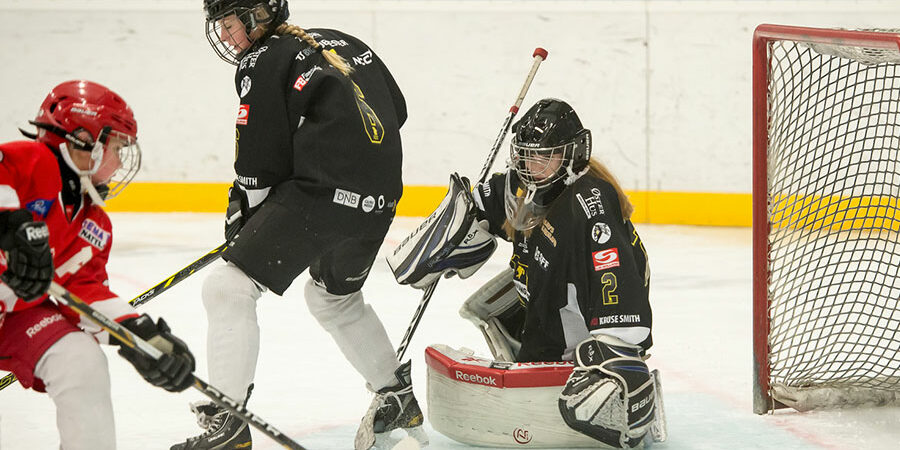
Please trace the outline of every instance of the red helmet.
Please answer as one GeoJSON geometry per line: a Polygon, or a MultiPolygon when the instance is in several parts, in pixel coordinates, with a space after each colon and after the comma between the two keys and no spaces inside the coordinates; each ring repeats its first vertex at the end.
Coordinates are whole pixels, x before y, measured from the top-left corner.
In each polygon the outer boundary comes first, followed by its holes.
{"type": "Polygon", "coordinates": [[[137,141],[137,125],[130,107],[119,95],[102,85],[90,81],[78,80],[64,82],[52,89],[43,102],[36,118],[31,123],[39,129],[36,140],[61,151],[63,157],[72,169],[81,175],[90,178],[90,185],[113,184],[107,198],[119,193],[133,178],[140,166],[141,153],[137,141]],[[72,161],[67,149],[91,152],[92,163],[90,169],[79,169],[72,161]]]}

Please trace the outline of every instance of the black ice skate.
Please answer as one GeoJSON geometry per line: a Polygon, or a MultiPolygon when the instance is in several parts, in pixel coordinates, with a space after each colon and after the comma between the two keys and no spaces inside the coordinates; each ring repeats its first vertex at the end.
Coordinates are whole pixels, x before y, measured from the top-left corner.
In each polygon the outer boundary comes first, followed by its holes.
{"type": "MultiPolygon", "coordinates": [[[[189,438],[184,442],[172,446],[169,450],[252,450],[252,440],[249,425],[230,413],[225,409],[211,402],[202,402],[191,405],[191,409],[197,416],[197,422],[205,431],[200,435],[189,438]]],[[[251,388],[252,384],[248,390],[248,399],[251,388]]]]}
{"type": "Polygon", "coordinates": [[[397,385],[385,388],[377,392],[369,409],[363,419],[355,440],[355,450],[367,450],[373,447],[377,449],[390,448],[398,441],[390,438],[391,431],[401,428],[422,446],[428,445],[428,438],[422,427],[424,420],[422,412],[414,396],[411,384],[411,361],[407,361],[396,370],[395,374],[400,381],[397,385]]]}

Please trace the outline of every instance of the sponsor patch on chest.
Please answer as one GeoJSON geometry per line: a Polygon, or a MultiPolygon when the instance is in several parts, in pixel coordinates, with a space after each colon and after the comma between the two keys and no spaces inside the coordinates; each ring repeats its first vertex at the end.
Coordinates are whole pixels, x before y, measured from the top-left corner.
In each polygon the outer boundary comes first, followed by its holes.
{"type": "Polygon", "coordinates": [[[102,250],[106,247],[109,241],[111,234],[109,231],[102,229],[95,221],[88,219],[83,222],[82,227],[79,233],[79,237],[84,240],[97,249],[102,250]]]}
{"type": "Polygon", "coordinates": [[[591,253],[595,271],[602,271],[610,268],[619,267],[620,265],[618,250],[617,248],[612,248],[604,250],[591,253]]]}

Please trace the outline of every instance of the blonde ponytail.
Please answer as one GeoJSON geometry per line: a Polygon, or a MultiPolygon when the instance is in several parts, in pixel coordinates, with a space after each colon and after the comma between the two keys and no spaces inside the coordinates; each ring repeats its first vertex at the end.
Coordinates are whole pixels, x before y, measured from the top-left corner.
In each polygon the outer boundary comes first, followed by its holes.
{"type": "Polygon", "coordinates": [[[323,46],[311,36],[302,28],[298,26],[285,23],[281,23],[275,30],[275,34],[280,35],[290,35],[298,37],[302,39],[314,49],[322,54],[326,61],[344,75],[349,76],[353,69],[346,60],[335,52],[324,50],[323,46]]]}
{"type": "Polygon", "coordinates": [[[605,181],[613,186],[617,194],[619,201],[623,219],[629,220],[634,211],[634,207],[616,179],[608,168],[596,159],[591,158],[589,161],[589,171],[587,175],[592,176],[605,181]]]}

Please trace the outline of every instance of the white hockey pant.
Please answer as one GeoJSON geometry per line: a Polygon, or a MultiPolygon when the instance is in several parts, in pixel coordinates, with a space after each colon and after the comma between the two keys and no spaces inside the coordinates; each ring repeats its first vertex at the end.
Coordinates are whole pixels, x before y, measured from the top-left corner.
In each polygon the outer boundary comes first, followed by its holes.
{"type": "Polygon", "coordinates": [[[112,450],[116,448],[115,426],[110,391],[110,379],[106,357],[93,337],[83,332],[72,332],[64,336],[47,350],[37,363],[34,374],[44,382],[48,394],[56,406],[57,425],[60,436],[61,450],[112,450]]]}
{"type": "Polygon", "coordinates": [[[259,352],[260,332],[257,320],[256,304],[262,292],[255,282],[234,264],[228,264],[216,267],[204,281],[202,292],[203,303],[207,311],[208,325],[207,341],[209,381],[226,395],[237,400],[245,399],[248,387],[253,381],[259,352]]]}
{"type": "Polygon", "coordinates": [[[330,294],[322,284],[310,279],[305,286],[305,295],[308,308],[310,312],[324,329],[330,333],[337,345],[348,361],[364,378],[374,391],[398,384],[394,372],[400,367],[394,350],[381,321],[371,306],[365,303],[361,291],[345,295],[330,294]]]}

